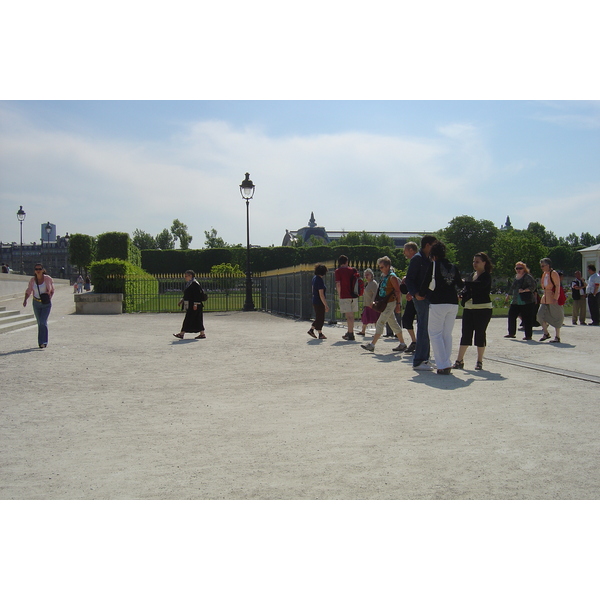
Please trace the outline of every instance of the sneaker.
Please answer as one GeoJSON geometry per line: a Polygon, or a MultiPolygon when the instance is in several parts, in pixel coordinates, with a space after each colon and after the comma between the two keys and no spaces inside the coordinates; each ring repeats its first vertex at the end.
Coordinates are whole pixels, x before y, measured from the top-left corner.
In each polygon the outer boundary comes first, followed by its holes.
{"type": "Polygon", "coordinates": [[[315,333],[313,328],[312,328],[306,333],[312,337],[316,339],[317,337],[315,333]]]}
{"type": "Polygon", "coordinates": [[[404,353],[409,354],[414,354],[416,350],[416,342],[411,342],[411,343],[408,347],[404,352],[404,353]]]}
{"type": "Polygon", "coordinates": [[[371,352],[374,352],[375,346],[371,343],[367,343],[369,344],[362,344],[361,346],[362,348],[371,352]]]}
{"type": "Polygon", "coordinates": [[[406,350],[407,346],[404,342],[401,342],[397,347],[393,348],[393,352],[394,351],[400,352],[406,350]]]}
{"type": "Polygon", "coordinates": [[[341,337],[344,338],[342,339],[349,341],[355,341],[355,337],[353,333],[347,333],[341,337]]]}
{"type": "Polygon", "coordinates": [[[413,367],[414,370],[421,371],[433,371],[434,367],[428,362],[430,361],[424,361],[418,365],[413,367]]]}

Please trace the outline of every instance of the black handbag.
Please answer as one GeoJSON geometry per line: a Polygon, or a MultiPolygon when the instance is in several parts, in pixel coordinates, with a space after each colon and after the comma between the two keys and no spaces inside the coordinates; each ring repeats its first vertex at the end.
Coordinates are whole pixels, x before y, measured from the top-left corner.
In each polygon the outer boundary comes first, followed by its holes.
{"type": "Polygon", "coordinates": [[[38,292],[40,296],[41,303],[45,305],[50,304],[51,301],[50,296],[48,293],[42,293],[41,294],[39,285],[36,280],[36,284],[38,288],[38,292]]]}

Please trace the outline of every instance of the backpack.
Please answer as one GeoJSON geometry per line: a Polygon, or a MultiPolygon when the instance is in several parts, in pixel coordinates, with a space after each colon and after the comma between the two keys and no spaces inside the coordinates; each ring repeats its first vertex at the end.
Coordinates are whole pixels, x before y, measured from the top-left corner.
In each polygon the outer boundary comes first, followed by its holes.
{"type": "Polygon", "coordinates": [[[364,292],[364,288],[365,288],[363,279],[360,276],[359,272],[355,270],[352,281],[351,290],[351,294],[354,299],[358,297],[363,296],[364,292]]]}

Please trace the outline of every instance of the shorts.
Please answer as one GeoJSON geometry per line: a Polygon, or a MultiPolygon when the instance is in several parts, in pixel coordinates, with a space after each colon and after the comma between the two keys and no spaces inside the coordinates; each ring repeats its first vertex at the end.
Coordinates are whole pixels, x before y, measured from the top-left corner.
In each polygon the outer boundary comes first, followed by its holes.
{"type": "Polygon", "coordinates": [[[348,313],[353,313],[357,312],[358,308],[358,302],[356,298],[339,298],[339,309],[342,314],[348,313]]]}

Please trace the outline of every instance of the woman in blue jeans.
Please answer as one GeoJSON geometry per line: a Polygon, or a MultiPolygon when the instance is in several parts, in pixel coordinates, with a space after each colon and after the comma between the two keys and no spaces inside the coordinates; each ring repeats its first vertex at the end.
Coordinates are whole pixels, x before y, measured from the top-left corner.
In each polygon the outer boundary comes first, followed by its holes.
{"type": "Polygon", "coordinates": [[[46,274],[42,264],[38,263],[35,266],[35,275],[31,279],[25,294],[23,306],[26,307],[29,296],[33,295],[33,311],[38,323],[38,344],[41,349],[46,348],[48,343],[48,329],[47,322],[52,307],[51,300],[54,293],[54,287],[52,278],[46,274]]]}

